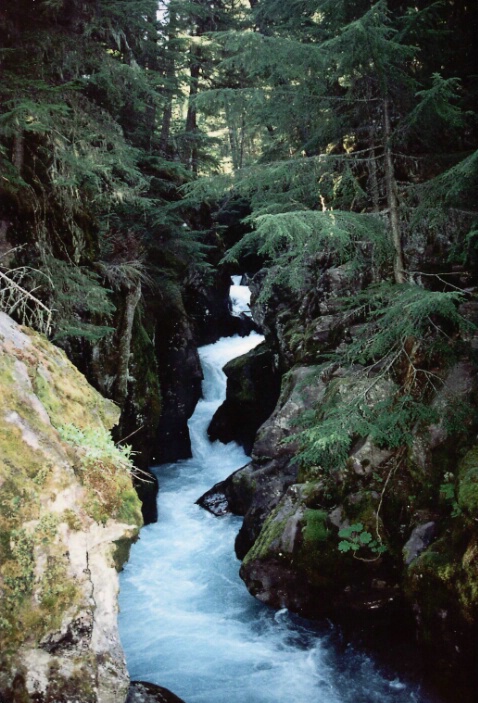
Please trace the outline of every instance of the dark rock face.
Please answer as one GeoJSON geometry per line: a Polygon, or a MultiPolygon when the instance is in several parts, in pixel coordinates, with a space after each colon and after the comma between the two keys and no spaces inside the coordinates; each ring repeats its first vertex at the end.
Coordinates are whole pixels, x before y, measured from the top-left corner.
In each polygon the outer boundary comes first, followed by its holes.
{"type": "Polygon", "coordinates": [[[139,498],[142,504],[142,513],[145,526],[146,525],[156,522],[158,518],[157,501],[157,495],[159,487],[158,480],[155,474],[149,471],[145,471],[144,473],[134,478],[134,485],[139,498]]]}
{"type": "Polygon", "coordinates": [[[280,392],[280,376],[275,365],[273,354],[266,344],[261,344],[250,352],[226,364],[224,371],[228,379],[226,400],[216,412],[208,429],[208,435],[212,441],[219,440],[226,443],[234,440],[244,447],[246,453],[250,453],[257,430],[273,411],[280,392]]]}
{"type": "Polygon", "coordinates": [[[184,701],[167,689],[148,682],[131,682],[127,698],[125,703],[185,703],[184,701]]]}
{"type": "Polygon", "coordinates": [[[183,298],[195,339],[198,346],[212,343],[221,338],[235,335],[246,336],[252,331],[257,329],[257,325],[250,316],[245,315],[235,316],[231,315],[229,292],[231,284],[231,277],[226,269],[219,269],[212,283],[206,285],[198,273],[190,273],[185,281],[183,298]]]}
{"type": "Polygon", "coordinates": [[[320,347],[321,353],[332,352],[349,336],[349,328],[352,323],[350,316],[344,315],[338,301],[360,291],[370,280],[359,273],[352,275],[347,265],[334,265],[326,255],[316,261],[314,267],[319,270],[315,287],[307,288],[302,291],[293,291],[275,283],[270,284],[271,290],[266,303],[261,298],[261,291],[266,277],[274,279],[274,267],[268,272],[262,269],[251,279],[251,308],[255,320],[265,335],[268,343],[278,356],[278,366],[283,374],[295,365],[314,364],[317,357],[317,348],[320,347]]]}
{"type": "Polygon", "coordinates": [[[153,446],[152,462],[159,464],[190,457],[190,443],[187,423],[201,394],[201,384],[202,376],[196,343],[182,300],[179,298],[169,301],[168,309],[164,308],[157,312],[156,334],[156,352],[158,360],[159,374],[163,403],[162,412],[158,425],[156,441],[153,446]]]}
{"type": "Polygon", "coordinates": [[[248,480],[252,470],[251,463],[244,467],[240,468],[225,480],[216,484],[195,502],[213,514],[219,516],[229,513],[240,515],[244,515],[249,507],[254,491],[248,480]]]}
{"type": "Polygon", "coordinates": [[[236,552],[239,558],[243,558],[255,542],[267,517],[276,506],[289,487],[298,481],[298,465],[292,460],[297,451],[297,442],[283,442],[295,432],[295,422],[302,412],[313,407],[319,400],[323,392],[323,385],[310,384],[310,380],[315,374],[315,368],[300,367],[293,370],[286,379],[275,411],[258,431],[252,453],[253,463],[243,471],[235,474],[233,483],[235,487],[234,499],[231,503],[231,511],[246,515],[236,541],[236,552]],[[239,512],[236,508],[239,502],[243,504],[246,497],[247,511],[239,512]]]}

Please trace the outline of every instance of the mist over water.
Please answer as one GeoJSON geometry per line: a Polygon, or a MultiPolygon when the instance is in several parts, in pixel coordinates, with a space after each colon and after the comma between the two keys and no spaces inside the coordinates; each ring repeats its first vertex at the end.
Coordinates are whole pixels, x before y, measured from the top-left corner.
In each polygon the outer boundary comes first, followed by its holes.
{"type": "Polygon", "coordinates": [[[428,699],[398,678],[383,675],[370,658],[349,648],[339,654],[326,627],[319,629],[284,610],[277,612],[261,604],[250,595],[238,575],[240,565],[234,554],[234,540],[242,519],[233,516],[215,517],[195,504],[196,500],[214,484],[248,462],[248,458],[237,444],[209,443],[206,426],[225,396],[226,380],[222,368],[227,361],[246,352],[262,341],[260,334],[223,339],[199,350],[204,373],[203,397],[189,423],[193,455],[192,459],[153,468],[159,479],[158,522],[142,529],[140,540],[132,546],[130,559],[120,577],[120,633],[131,678],[165,686],[189,703],[428,703],[428,699]]]}

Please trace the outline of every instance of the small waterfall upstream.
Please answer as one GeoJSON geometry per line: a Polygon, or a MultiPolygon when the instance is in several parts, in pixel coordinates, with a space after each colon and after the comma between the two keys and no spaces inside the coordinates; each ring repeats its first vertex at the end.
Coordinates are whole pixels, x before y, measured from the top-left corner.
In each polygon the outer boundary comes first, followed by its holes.
{"type": "MultiPolygon", "coordinates": [[[[189,703],[428,703],[416,688],[394,676],[384,674],[369,657],[349,647],[339,652],[333,642],[330,626],[316,627],[284,610],[277,612],[254,600],[238,576],[239,563],[234,554],[234,540],[242,520],[232,515],[217,519],[194,502],[214,484],[248,462],[248,458],[237,444],[210,443],[207,428],[212,416],[225,397],[226,381],[222,368],[230,360],[245,353],[263,340],[253,332],[248,338],[224,338],[199,350],[204,375],[203,394],[189,423],[193,458],[152,468],[159,478],[158,522],[144,527],[120,578],[120,633],[131,678],[151,682],[168,688],[189,703]]],[[[237,312],[247,301],[247,291],[234,291],[237,312]]]]}

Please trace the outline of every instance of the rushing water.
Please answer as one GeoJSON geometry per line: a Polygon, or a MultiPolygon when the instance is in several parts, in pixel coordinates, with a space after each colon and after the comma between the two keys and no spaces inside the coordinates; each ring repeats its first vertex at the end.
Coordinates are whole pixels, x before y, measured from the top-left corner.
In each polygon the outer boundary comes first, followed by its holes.
{"type": "Polygon", "coordinates": [[[232,315],[237,316],[244,314],[251,317],[250,304],[251,292],[247,285],[241,285],[242,276],[231,276],[232,284],[230,287],[230,298],[232,310],[232,315]]]}
{"type": "Polygon", "coordinates": [[[192,459],[153,468],[159,479],[158,522],[143,529],[120,579],[120,633],[132,679],[152,682],[169,688],[189,703],[426,703],[426,699],[415,689],[396,677],[383,674],[370,658],[349,648],[339,653],[324,627],[322,632],[284,610],[276,612],[253,599],[238,576],[239,564],[234,555],[234,541],[241,519],[231,516],[216,518],[195,504],[196,500],[215,483],[246,463],[248,458],[236,444],[209,443],[206,430],[213,414],[224,398],[226,381],[222,368],[227,361],[248,351],[263,339],[254,333],[246,338],[227,338],[199,349],[204,374],[203,397],[189,423],[193,455],[192,459]]]}

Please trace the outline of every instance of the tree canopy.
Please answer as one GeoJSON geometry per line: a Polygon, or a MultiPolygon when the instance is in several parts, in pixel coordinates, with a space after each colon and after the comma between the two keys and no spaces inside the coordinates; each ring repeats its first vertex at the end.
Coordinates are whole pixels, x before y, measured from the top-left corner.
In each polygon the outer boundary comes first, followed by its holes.
{"type": "Polygon", "coordinates": [[[470,262],[476,254],[476,86],[472,41],[477,11],[468,3],[447,1],[294,0],[285,4],[274,0],[171,0],[157,4],[155,0],[23,0],[0,10],[1,65],[0,152],[3,250],[15,249],[0,262],[15,284],[31,291],[51,310],[54,335],[108,335],[114,322],[115,290],[129,291],[154,279],[160,285],[207,261],[207,244],[221,240],[221,215],[234,201],[243,203],[245,239],[234,243],[225,260],[231,263],[252,252],[283,267],[282,275],[300,288],[305,264],[325,248],[341,261],[363,259],[364,246],[372,247],[382,275],[399,283],[416,281],[414,252],[432,241],[447,241],[445,259],[470,262]]]}

